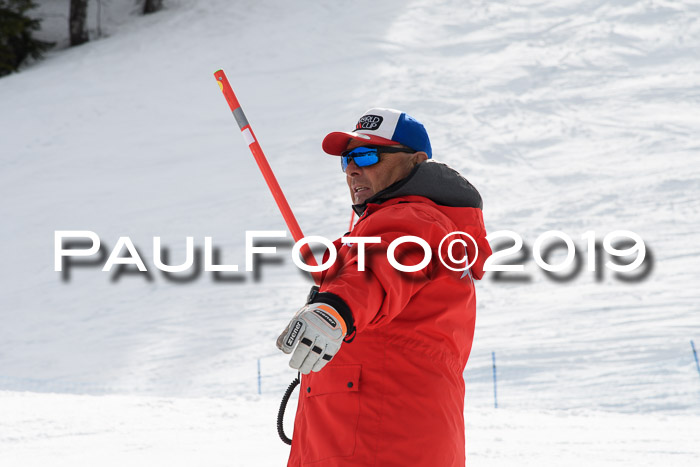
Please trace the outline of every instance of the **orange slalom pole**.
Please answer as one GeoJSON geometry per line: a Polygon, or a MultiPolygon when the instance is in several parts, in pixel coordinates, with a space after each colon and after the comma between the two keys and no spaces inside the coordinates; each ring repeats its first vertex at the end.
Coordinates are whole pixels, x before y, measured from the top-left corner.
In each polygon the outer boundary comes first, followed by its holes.
{"type": "Polygon", "coordinates": [[[354,224],[355,213],[354,210],[352,210],[351,217],[349,224],[348,230],[349,232],[352,231],[354,224]]]}
{"type": "MultiPolygon", "coordinates": [[[[218,84],[238,124],[244,139],[253,155],[260,170],[272,194],[296,243],[304,237],[303,233],[283,193],[255,135],[247,119],[223,70],[218,70],[214,74],[218,84]]],[[[304,245],[301,250],[302,255],[306,263],[310,266],[318,266],[315,258],[308,245],[304,245]]],[[[320,286],[320,273],[316,272],[311,274],[316,284],[320,286]]]]}

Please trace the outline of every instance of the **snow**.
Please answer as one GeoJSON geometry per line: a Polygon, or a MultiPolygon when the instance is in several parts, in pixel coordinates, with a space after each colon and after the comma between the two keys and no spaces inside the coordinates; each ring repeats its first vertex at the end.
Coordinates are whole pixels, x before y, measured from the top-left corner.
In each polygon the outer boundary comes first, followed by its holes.
{"type": "MultiPolygon", "coordinates": [[[[169,398],[148,396],[47,394],[1,392],[3,417],[0,421],[0,443],[4,465],[34,465],[71,466],[97,463],[102,466],[149,465],[154,463],[168,465],[247,466],[273,467],[283,464],[288,447],[274,438],[277,434],[271,417],[260,415],[276,413],[278,399],[269,397],[239,396],[228,398],[169,398]]],[[[697,459],[697,418],[691,415],[629,414],[589,411],[579,412],[472,409],[465,412],[467,423],[468,465],[509,466],[513,465],[538,466],[556,460],[558,465],[577,466],[660,465],[689,466],[697,459]]]]}
{"type": "Polygon", "coordinates": [[[525,263],[526,283],[485,280],[478,285],[477,332],[465,379],[468,465],[592,464],[597,465],[696,465],[700,457],[697,426],[700,413],[700,380],[688,341],[700,342],[697,283],[700,278],[700,160],[698,156],[700,85],[700,4],[696,1],[539,2],[531,1],[354,2],[352,8],[331,2],[167,1],[164,12],[138,17],[132,0],[103,2],[102,39],[66,50],[65,1],[40,2],[46,20],[42,38],[58,42],[59,48],[16,74],[0,79],[0,243],[5,264],[0,273],[0,465],[146,464],[283,465],[289,449],[277,439],[274,424],[279,398],[294,375],[274,346],[275,338],[304,299],[310,283],[290,261],[290,241],[279,247],[280,264],[263,264],[258,277],[243,271],[246,230],[286,230],[212,75],[224,68],[305,233],[334,239],[345,231],[350,214],[348,193],[336,159],[321,154],[320,141],[328,131],[350,128],[365,109],[380,105],[404,109],[425,123],[437,158],[462,171],[482,193],[487,231],[515,230],[529,247],[547,229],[567,232],[585,255],[584,232],[595,231],[599,240],[614,230],[631,230],[642,237],[653,257],[653,269],[646,281],[623,282],[607,269],[600,280],[584,269],[570,282],[552,282],[530,258],[525,263]],[[55,230],[96,231],[108,255],[121,235],[131,237],[152,276],[100,272],[102,263],[71,269],[69,282],[53,270],[55,230]],[[210,235],[224,262],[239,265],[241,272],[222,283],[205,271],[187,283],[174,283],[153,267],[153,239],[159,235],[174,264],[184,261],[186,235],[201,249],[210,235]],[[499,409],[493,409],[491,351],[497,358],[499,409]],[[261,359],[262,395],[257,394],[257,359],[261,359]]]}

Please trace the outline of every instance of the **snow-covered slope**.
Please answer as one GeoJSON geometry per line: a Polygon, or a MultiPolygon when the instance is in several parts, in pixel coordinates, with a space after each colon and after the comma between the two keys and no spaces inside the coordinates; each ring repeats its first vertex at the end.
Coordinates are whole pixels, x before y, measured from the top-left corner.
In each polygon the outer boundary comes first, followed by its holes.
{"type": "MultiPolygon", "coordinates": [[[[174,398],[115,395],[96,396],[65,394],[0,393],[0,402],[3,415],[0,426],[3,465],[49,465],[58,467],[93,464],[107,467],[129,465],[159,465],[252,466],[271,467],[284,465],[289,448],[277,439],[270,414],[276,412],[278,402],[271,397],[243,396],[220,398],[174,398]]],[[[682,414],[668,416],[657,413],[629,414],[589,411],[541,411],[468,407],[465,412],[467,429],[468,465],[499,466],[526,466],[561,465],[577,467],[598,466],[692,466],[697,464],[697,416],[682,414]]],[[[418,428],[415,432],[416,441],[421,438],[418,428]]]]}
{"type": "MultiPolygon", "coordinates": [[[[653,255],[653,270],[644,282],[623,282],[606,269],[601,281],[584,269],[570,282],[552,282],[530,258],[525,264],[529,282],[482,281],[478,288],[479,308],[474,349],[466,371],[469,458],[507,465],[528,460],[512,442],[519,435],[501,414],[492,425],[491,351],[497,353],[500,413],[512,414],[518,425],[574,441],[597,425],[586,420],[619,420],[618,426],[645,426],[634,463],[653,450],[674,453],[679,466],[700,455],[680,434],[700,412],[700,381],[688,341],[700,342],[697,283],[700,278],[700,165],[697,136],[700,132],[700,5],[694,1],[555,2],[358,1],[350,7],[332,2],[243,2],[178,0],[166,2],[166,10],[148,17],[121,17],[133,7],[109,2],[113,15],[105,27],[109,36],[74,49],[51,52],[46,59],[0,81],[0,242],[5,263],[0,277],[0,412],[26,403],[23,413],[0,425],[0,452],[23,453],[26,465],[45,459],[27,457],[36,439],[51,438],[55,457],[74,445],[48,426],[64,423],[60,412],[43,413],[53,403],[75,406],[106,403],[112,410],[85,412],[96,432],[122,406],[127,417],[150,413],[152,399],[170,417],[175,435],[187,438],[189,428],[174,428],[181,413],[230,404],[232,420],[222,416],[212,425],[238,434],[246,424],[265,444],[274,443],[274,403],[294,375],[273,341],[311,285],[290,261],[288,247],[280,249],[281,264],[263,264],[260,277],[242,271],[234,281],[218,282],[206,271],[187,283],[173,283],[153,267],[153,236],[160,236],[174,263],[184,260],[186,235],[194,237],[197,248],[211,235],[225,262],[244,265],[245,231],[286,229],[211,73],[225,69],[305,233],[335,238],[344,232],[350,215],[347,190],[336,159],[322,154],[319,142],[328,131],[351,128],[358,116],[373,105],[404,109],[424,122],[431,136],[435,158],[460,169],[483,194],[487,231],[514,230],[530,248],[545,230],[564,230],[585,252],[584,232],[594,230],[599,238],[620,228],[638,233],[653,255]],[[54,270],[54,230],[92,230],[99,235],[109,254],[120,236],[130,236],[143,255],[152,277],[101,273],[101,264],[72,269],[69,282],[54,270]],[[479,438],[481,431],[499,438],[499,428],[512,433],[500,443],[479,438]],[[256,397],[258,359],[262,370],[262,397],[256,397]]],[[[563,452],[586,454],[601,438],[592,437],[591,444],[535,443],[533,458],[554,459],[563,452]]],[[[280,465],[284,460],[285,448],[264,453],[259,465],[280,465]]],[[[144,421],[144,429],[159,437],[166,425],[144,421]]],[[[143,443],[155,457],[169,448],[143,443]]],[[[69,434],[83,422],[65,420],[69,434]]],[[[185,466],[188,453],[173,460],[185,466]]]]}

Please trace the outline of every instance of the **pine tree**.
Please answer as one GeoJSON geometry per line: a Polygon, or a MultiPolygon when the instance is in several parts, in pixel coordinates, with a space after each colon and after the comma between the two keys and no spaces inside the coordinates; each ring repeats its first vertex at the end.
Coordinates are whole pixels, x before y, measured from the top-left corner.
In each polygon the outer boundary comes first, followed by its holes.
{"type": "Polygon", "coordinates": [[[33,0],[0,0],[0,76],[7,75],[17,70],[22,62],[28,57],[39,58],[42,53],[55,44],[39,40],[32,37],[33,32],[39,31],[41,20],[28,17],[27,12],[36,6],[33,0]]]}

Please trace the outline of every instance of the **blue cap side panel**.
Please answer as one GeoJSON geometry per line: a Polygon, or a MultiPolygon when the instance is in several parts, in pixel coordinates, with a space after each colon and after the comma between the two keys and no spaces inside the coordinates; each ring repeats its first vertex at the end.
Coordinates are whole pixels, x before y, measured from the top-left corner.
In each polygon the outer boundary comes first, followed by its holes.
{"type": "Polygon", "coordinates": [[[427,132],[422,124],[418,121],[405,113],[402,113],[398,120],[395,130],[391,139],[417,151],[425,151],[429,158],[432,158],[432,151],[427,132]]]}

